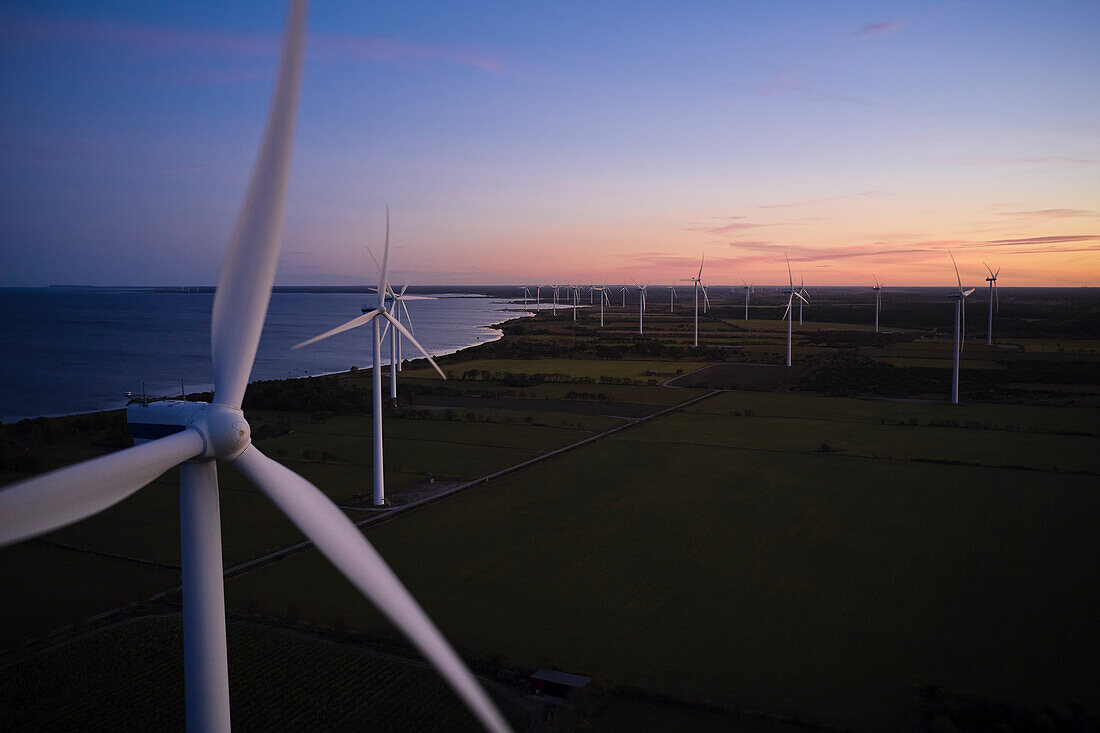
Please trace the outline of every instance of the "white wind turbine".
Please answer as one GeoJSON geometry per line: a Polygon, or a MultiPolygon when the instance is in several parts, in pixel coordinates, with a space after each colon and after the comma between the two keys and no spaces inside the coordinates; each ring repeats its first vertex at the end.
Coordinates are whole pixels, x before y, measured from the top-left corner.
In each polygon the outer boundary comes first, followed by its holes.
{"type": "MultiPolygon", "coordinates": [[[[700,267],[697,276],[690,279],[694,288],[694,346],[698,347],[698,326],[699,304],[699,291],[702,283],[701,276],[705,257],[705,253],[701,256],[700,267]]],[[[706,295],[704,290],[704,298],[706,301],[706,295]]]]}
{"type": "Polygon", "coordinates": [[[536,314],[539,310],[540,304],[540,300],[541,288],[546,286],[535,284],[537,285],[531,286],[534,288],[536,300],[536,314]]]}
{"type": "Polygon", "coordinates": [[[547,286],[552,288],[553,292],[553,300],[552,315],[556,316],[560,285],[553,285],[551,286],[547,286]]]}
{"type": "Polygon", "coordinates": [[[745,297],[745,321],[749,320],[749,308],[750,294],[754,289],[754,284],[745,282],[742,278],[745,297]]]}
{"type": "MultiPolygon", "coordinates": [[[[373,341],[372,362],[373,404],[373,471],[374,475],[373,502],[375,506],[383,506],[385,502],[383,463],[381,376],[381,349],[380,318],[384,320],[414,345],[445,380],[446,375],[411,333],[393,314],[401,304],[395,297],[386,298],[393,293],[389,288],[388,278],[389,226],[389,212],[387,206],[386,221],[385,250],[380,270],[380,279],[377,291],[379,295],[377,307],[324,333],[294,345],[292,349],[298,349],[363,325],[372,324],[373,341]],[[388,307],[387,300],[392,304],[388,307]]],[[[391,378],[391,398],[396,400],[395,380],[391,378]]],[[[393,346],[393,356],[396,360],[396,346],[393,346]]]]}
{"type": "Polygon", "coordinates": [[[875,294],[875,332],[879,333],[879,316],[881,305],[881,293],[884,288],[884,284],[882,284],[878,281],[876,276],[872,273],[872,276],[875,281],[875,285],[872,288],[875,294]]]}
{"type": "Polygon", "coordinates": [[[605,278],[603,285],[597,287],[593,286],[591,290],[599,292],[600,308],[600,324],[601,328],[604,327],[604,306],[606,302],[609,307],[610,305],[609,298],[607,293],[608,289],[605,278]]]}
{"type": "Polygon", "coordinates": [[[948,250],[956,273],[958,292],[949,296],[949,299],[955,301],[955,321],[951,402],[957,405],[959,396],[959,376],[961,352],[965,342],[965,298],[974,292],[973,288],[967,290],[963,289],[957,266],[952,253],[948,250]]]}
{"type": "MultiPolygon", "coordinates": [[[[384,342],[388,333],[390,337],[390,352],[391,352],[389,377],[391,402],[397,400],[397,383],[396,374],[402,370],[403,359],[401,338],[403,334],[395,329],[391,332],[388,320],[380,340],[384,342]]],[[[409,285],[407,282],[400,292],[395,293],[392,287],[388,287],[388,297],[393,302],[392,314],[400,323],[403,311],[410,333],[414,330],[412,320],[405,302],[415,300],[434,300],[434,297],[405,294],[409,285]]],[[[367,313],[374,309],[364,305],[362,312],[367,313]]]]}
{"type": "Polygon", "coordinates": [[[674,313],[674,308],[676,297],[676,283],[675,279],[669,287],[670,305],[670,313],[674,313]]]}
{"type": "Polygon", "coordinates": [[[566,287],[570,293],[572,304],[572,320],[576,322],[576,317],[580,287],[571,285],[566,287]]]}
{"type": "Polygon", "coordinates": [[[627,287],[624,285],[620,290],[622,297],[622,306],[625,310],[625,295],[627,291],[627,287]]]}
{"type": "Polygon", "coordinates": [[[213,403],[168,400],[129,405],[126,414],[136,446],[12,484],[0,491],[0,547],[58,529],[109,508],[176,466],[180,469],[181,564],[183,599],[185,707],[188,728],[199,731],[229,731],[230,724],[221,533],[216,460],[232,463],[276,505],[330,561],[400,629],[438,671],[488,730],[507,731],[508,725],[461,660],[359,529],[315,486],[281,464],[264,456],[250,441],[250,429],[241,407],[263,325],[277,263],[305,36],[306,0],[292,0],[273,102],[259,155],[218,282],[212,313],[211,340],[215,387],[213,403]]]}
{"type": "Polygon", "coordinates": [[[528,306],[528,300],[530,296],[530,289],[526,286],[522,286],[524,301],[524,308],[526,309],[528,306]]]}
{"type": "Polygon", "coordinates": [[[788,303],[783,318],[787,320],[787,351],[786,364],[789,368],[792,364],[792,338],[793,316],[793,301],[796,296],[802,301],[806,299],[797,291],[793,288],[793,276],[788,260],[785,254],[789,276],[789,289],[785,292],[789,293],[788,303]]]}
{"type": "Polygon", "coordinates": [[[639,291],[639,335],[643,334],[643,316],[645,311],[646,301],[646,290],[649,284],[648,281],[646,285],[639,285],[636,280],[632,280],[639,291]]]}
{"type": "Polygon", "coordinates": [[[798,292],[801,299],[799,305],[800,321],[800,325],[803,325],[803,306],[809,300],[804,296],[808,295],[808,291],[805,288],[804,281],[804,277],[802,273],[800,273],[800,287],[798,292]]]}
{"type": "Polygon", "coordinates": [[[989,310],[987,334],[987,345],[992,345],[992,330],[994,307],[999,313],[999,293],[997,285],[997,280],[999,273],[999,266],[995,273],[988,265],[983,262],[989,272],[989,277],[985,278],[989,285],[989,310]]]}

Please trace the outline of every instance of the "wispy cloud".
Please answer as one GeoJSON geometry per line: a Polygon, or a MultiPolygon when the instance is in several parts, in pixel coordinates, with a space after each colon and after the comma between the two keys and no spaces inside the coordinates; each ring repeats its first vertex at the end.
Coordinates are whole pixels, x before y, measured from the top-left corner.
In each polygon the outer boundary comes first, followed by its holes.
{"type": "Polygon", "coordinates": [[[788,208],[817,205],[853,198],[872,196],[880,193],[876,191],[867,191],[856,194],[831,196],[784,203],[765,204],[757,205],[756,208],[763,209],[788,208]]]}
{"type": "Polygon", "coordinates": [[[967,165],[1001,165],[1034,164],[1066,163],[1074,165],[1095,165],[1100,164],[1100,159],[1057,155],[1059,156],[1013,157],[972,157],[961,159],[961,163],[967,165]]]}
{"type": "Polygon", "coordinates": [[[1074,209],[1045,209],[1041,210],[999,212],[999,216],[1007,216],[1028,219],[1057,219],[1078,217],[1099,216],[1098,212],[1088,210],[1074,209]]]}
{"type": "MultiPolygon", "coordinates": [[[[715,226],[708,225],[688,227],[683,227],[683,231],[699,232],[711,234],[725,234],[730,232],[769,226],[774,226],[774,224],[759,222],[737,221],[731,223],[715,226]]],[[[745,218],[743,217],[729,217],[732,218],[745,218]]]]}
{"type": "Polygon", "coordinates": [[[889,21],[874,23],[866,25],[852,32],[851,36],[877,36],[889,34],[905,26],[905,21],[894,20],[889,21]]]}
{"type": "Polygon", "coordinates": [[[770,99],[786,95],[790,95],[807,101],[820,102],[839,102],[881,108],[881,105],[857,97],[836,93],[812,86],[805,79],[806,69],[799,67],[792,67],[773,71],[758,90],[758,95],[770,99]]]}
{"type": "MultiPolygon", "coordinates": [[[[197,52],[242,56],[273,56],[278,52],[280,36],[276,33],[247,33],[204,30],[178,30],[159,27],[72,19],[43,18],[3,12],[0,17],[5,39],[10,44],[61,43],[69,45],[107,46],[115,53],[120,52],[148,57],[192,56],[197,52]]],[[[310,33],[308,51],[314,57],[343,59],[356,58],[394,65],[412,65],[418,63],[437,63],[467,66],[489,73],[499,73],[502,68],[500,61],[473,49],[457,45],[422,43],[393,38],[364,36],[345,33],[310,33]]],[[[239,79],[250,80],[249,72],[233,72],[239,79]]]]}

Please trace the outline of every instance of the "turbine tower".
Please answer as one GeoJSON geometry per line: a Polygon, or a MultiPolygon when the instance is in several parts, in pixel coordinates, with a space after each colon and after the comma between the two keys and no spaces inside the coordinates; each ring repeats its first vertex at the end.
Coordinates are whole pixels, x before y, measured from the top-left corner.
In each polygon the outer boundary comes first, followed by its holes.
{"type": "Polygon", "coordinates": [[[526,286],[522,286],[524,301],[524,308],[526,309],[528,306],[528,301],[530,294],[530,289],[526,286]]]}
{"type": "Polygon", "coordinates": [[[754,284],[747,283],[742,279],[744,289],[745,297],[745,321],[749,320],[749,309],[750,293],[754,288],[754,284]]]}
{"type": "Polygon", "coordinates": [[[875,294],[875,333],[879,333],[879,316],[881,305],[881,293],[884,288],[883,284],[879,283],[876,276],[872,272],[872,276],[875,281],[875,285],[872,288],[875,294]]]}
{"type": "Polygon", "coordinates": [[[639,334],[643,335],[643,319],[646,302],[646,290],[649,284],[649,282],[645,285],[640,285],[637,281],[632,279],[638,290],[639,296],[639,334]]]}
{"type": "Polygon", "coordinates": [[[670,313],[674,313],[674,307],[676,296],[676,291],[675,280],[669,287],[670,303],[670,313]]]}
{"type": "MultiPolygon", "coordinates": [[[[388,281],[389,227],[389,212],[387,206],[386,221],[385,252],[380,269],[380,279],[377,291],[379,295],[377,307],[324,333],[294,345],[291,349],[296,350],[330,337],[366,324],[372,324],[373,343],[372,366],[373,406],[373,465],[374,473],[373,502],[375,506],[385,506],[385,495],[383,465],[381,378],[381,345],[380,322],[384,320],[413,344],[445,380],[446,376],[433,359],[412,334],[390,311],[396,311],[400,303],[396,298],[386,298],[390,293],[388,281]],[[387,299],[392,303],[391,307],[387,307],[387,299]]],[[[391,398],[396,399],[395,381],[391,371],[391,398]]],[[[396,359],[396,344],[391,340],[393,358],[396,359]]]]}
{"type": "Polygon", "coordinates": [[[622,306],[625,310],[625,295],[627,290],[627,286],[623,286],[620,290],[622,297],[622,306]]]}
{"type": "Polygon", "coordinates": [[[789,293],[788,303],[783,318],[787,320],[787,349],[786,366],[790,367],[792,364],[792,338],[793,316],[793,298],[798,297],[801,301],[805,301],[805,298],[793,288],[793,276],[788,260],[785,254],[789,276],[789,289],[785,292],[789,293]]]}
{"type": "Polygon", "coordinates": [[[545,286],[539,285],[535,284],[537,285],[531,286],[534,288],[536,299],[536,314],[539,310],[540,304],[540,298],[541,288],[545,286]]]}
{"type": "Polygon", "coordinates": [[[963,348],[965,339],[965,298],[974,292],[973,288],[964,290],[961,284],[961,279],[952,253],[948,250],[956,273],[958,292],[949,296],[949,299],[955,301],[955,322],[951,400],[953,404],[957,404],[959,400],[959,376],[961,352],[963,348]]]}
{"type": "Polygon", "coordinates": [[[995,273],[988,265],[984,264],[989,272],[989,277],[985,278],[989,285],[989,309],[987,333],[987,345],[992,345],[992,330],[994,307],[999,313],[999,296],[997,284],[997,278],[999,274],[999,266],[995,273]]]}
{"type": "Polygon", "coordinates": [[[127,419],[135,446],[12,484],[0,490],[0,547],[48,533],[108,509],[178,465],[180,470],[181,567],[183,600],[185,710],[188,728],[198,731],[229,731],[230,715],[217,460],[233,464],[274,503],[333,564],[417,647],[488,730],[507,731],[509,726],[474,677],[360,530],[315,485],[260,452],[251,442],[251,430],[241,407],[262,331],[278,258],[305,38],[307,1],[291,0],[273,100],[264,137],[216,289],[211,320],[211,347],[215,389],[213,403],[168,400],[134,403],[127,407],[127,419]]]}

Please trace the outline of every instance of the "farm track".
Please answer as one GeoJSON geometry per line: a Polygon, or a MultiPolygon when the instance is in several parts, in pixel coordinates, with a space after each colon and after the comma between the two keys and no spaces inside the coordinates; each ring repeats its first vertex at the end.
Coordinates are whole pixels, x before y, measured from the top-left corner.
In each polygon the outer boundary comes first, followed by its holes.
{"type": "MultiPolygon", "coordinates": [[[[462,483],[438,494],[388,510],[377,510],[373,515],[354,522],[360,528],[376,525],[448,498],[494,480],[511,474],[657,418],[721,394],[723,390],[715,390],[622,424],[528,460],[462,483]]],[[[142,602],[134,602],[97,613],[82,620],[59,627],[26,641],[24,646],[31,647],[51,639],[58,640],[46,646],[73,639],[72,631],[80,637],[99,631],[104,626],[112,626],[129,613],[137,611],[147,604],[154,603],[181,592],[183,588],[178,585],[150,596],[142,602]],[[109,623],[100,625],[109,618],[109,623]]],[[[226,569],[222,575],[226,580],[313,547],[313,543],[307,540],[288,546],[226,569]]],[[[9,650],[0,650],[0,665],[5,666],[14,663],[9,650]]],[[[107,559],[144,563],[127,558],[103,555],[107,559]]],[[[78,548],[56,545],[60,549],[65,549],[75,552],[86,552],[78,548]]],[[[347,507],[359,511],[363,509],[347,507]]],[[[44,651],[45,647],[34,652],[44,651]]]]}

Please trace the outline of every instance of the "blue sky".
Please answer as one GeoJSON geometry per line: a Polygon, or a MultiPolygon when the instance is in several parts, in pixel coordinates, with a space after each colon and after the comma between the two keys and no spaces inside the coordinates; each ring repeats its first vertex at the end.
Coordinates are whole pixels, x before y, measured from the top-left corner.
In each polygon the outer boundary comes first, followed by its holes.
{"type": "MultiPolygon", "coordinates": [[[[279,283],[345,284],[369,280],[373,267],[362,246],[380,242],[383,205],[392,205],[397,273],[427,284],[683,277],[705,251],[714,282],[779,281],[784,251],[818,283],[861,283],[872,270],[896,284],[937,284],[947,273],[943,248],[951,245],[966,271],[991,258],[1004,266],[1005,284],[1095,284],[1100,274],[1100,43],[1100,4],[1093,2],[791,3],[361,3],[314,0],[279,283]]],[[[0,3],[0,285],[89,284],[213,284],[263,129],[285,8],[275,3],[56,3],[0,3]]]]}

